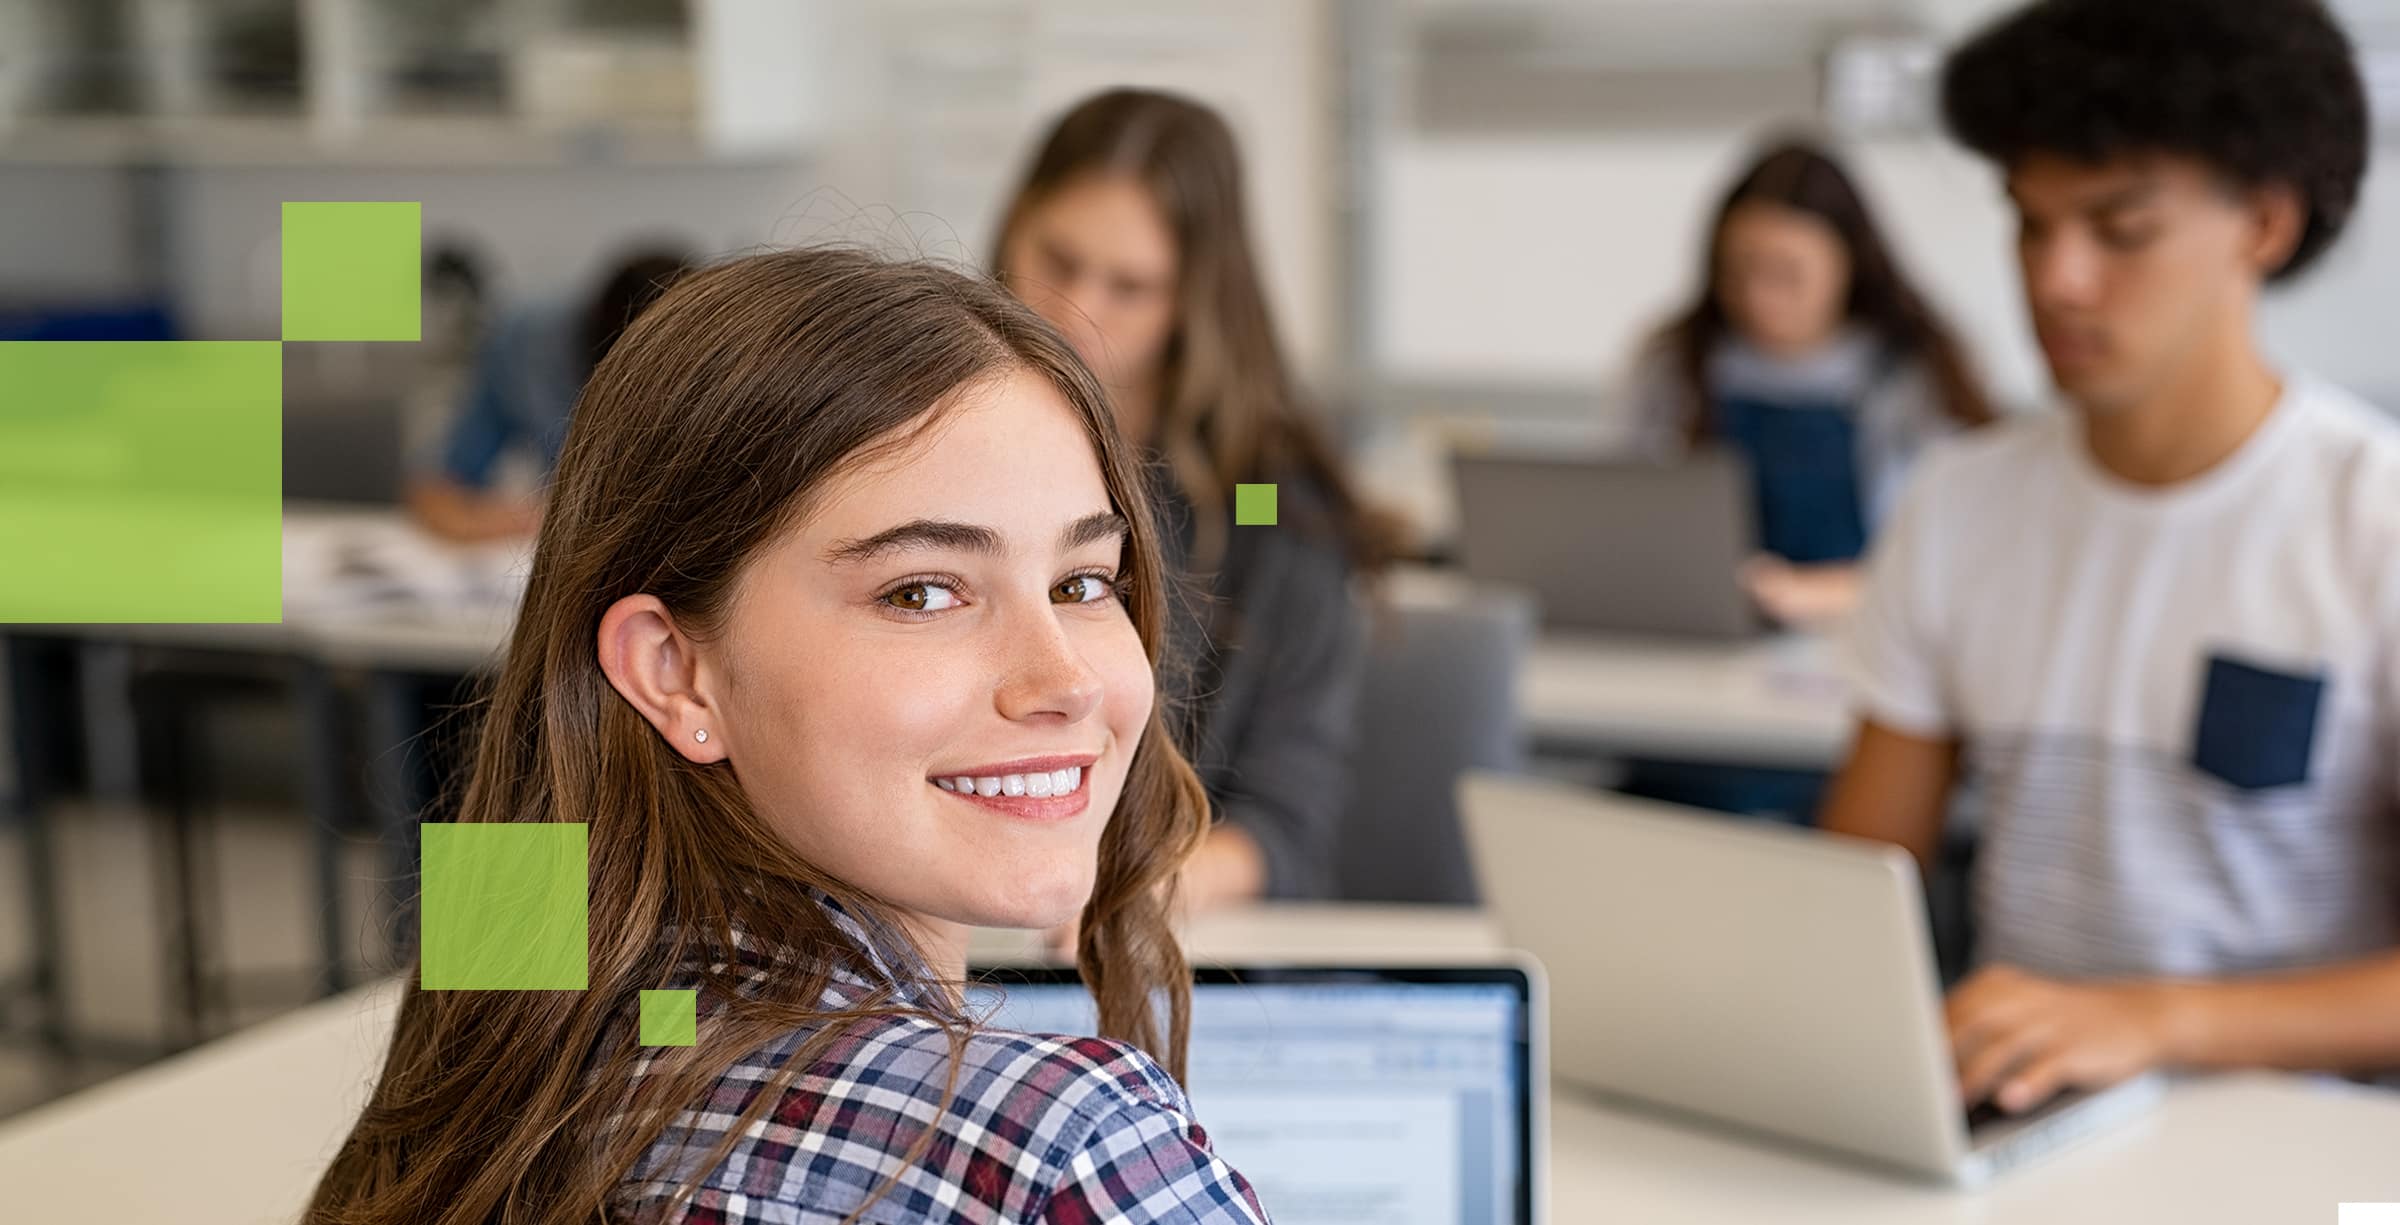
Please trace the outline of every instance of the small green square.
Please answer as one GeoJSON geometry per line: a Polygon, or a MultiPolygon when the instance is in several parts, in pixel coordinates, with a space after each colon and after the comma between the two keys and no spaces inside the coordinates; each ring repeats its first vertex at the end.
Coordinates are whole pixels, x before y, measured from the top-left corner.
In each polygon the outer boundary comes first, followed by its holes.
{"type": "Polygon", "coordinates": [[[587,828],[582,823],[428,823],[422,826],[421,983],[424,990],[582,990],[588,986],[587,828]]]}
{"type": "Polygon", "coordinates": [[[693,1046],[696,1041],[696,993],[692,990],[643,990],[640,999],[640,1044],[644,1046],[693,1046]]]}
{"type": "Polygon", "coordinates": [[[1277,486],[1271,483],[1263,484],[1238,483],[1236,487],[1235,516],[1237,526],[1274,526],[1277,521],[1277,486]]]}
{"type": "Polygon", "coordinates": [[[418,341],[421,334],[421,205],[416,202],[285,202],[282,206],[281,253],[282,275],[281,338],[288,341],[418,341]]]}

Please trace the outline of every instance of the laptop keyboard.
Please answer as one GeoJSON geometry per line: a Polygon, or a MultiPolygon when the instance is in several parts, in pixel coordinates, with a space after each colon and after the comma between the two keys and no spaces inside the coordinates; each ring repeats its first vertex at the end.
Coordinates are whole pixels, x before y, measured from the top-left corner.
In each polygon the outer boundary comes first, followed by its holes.
{"type": "Polygon", "coordinates": [[[1965,1122],[1970,1136],[1992,1124],[2009,1120],[2014,1116],[1996,1106],[1987,1099],[1965,1111],[1965,1122]]]}

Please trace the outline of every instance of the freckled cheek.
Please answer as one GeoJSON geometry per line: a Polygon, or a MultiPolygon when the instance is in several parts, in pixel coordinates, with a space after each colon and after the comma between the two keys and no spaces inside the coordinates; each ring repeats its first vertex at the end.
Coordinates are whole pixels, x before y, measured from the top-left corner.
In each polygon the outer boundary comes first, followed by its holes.
{"type": "Polygon", "coordinates": [[[744,687],[754,698],[743,731],[743,752],[771,758],[759,773],[790,780],[792,791],[829,790],[840,794],[790,797],[882,807],[893,788],[914,788],[926,763],[957,740],[964,705],[972,700],[968,674],[920,649],[897,648],[869,640],[779,654],[771,664],[761,661],[744,687]]]}
{"type": "Polygon", "coordinates": [[[1119,778],[1139,744],[1155,703],[1155,677],[1138,638],[1127,625],[1120,641],[1112,640],[1104,651],[1097,652],[1091,663],[1101,679],[1104,691],[1102,707],[1118,756],[1119,778]]]}

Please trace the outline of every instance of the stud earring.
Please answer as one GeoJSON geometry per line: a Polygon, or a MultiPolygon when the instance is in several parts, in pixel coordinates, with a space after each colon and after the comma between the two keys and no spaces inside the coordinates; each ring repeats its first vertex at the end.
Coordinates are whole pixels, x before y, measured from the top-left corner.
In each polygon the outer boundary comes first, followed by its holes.
{"type": "Polygon", "coordinates": [[[694,738],[696,742],[705,743],[708,739],[708,731],[704,728],[698,729],[694,732],[694,738]]]}

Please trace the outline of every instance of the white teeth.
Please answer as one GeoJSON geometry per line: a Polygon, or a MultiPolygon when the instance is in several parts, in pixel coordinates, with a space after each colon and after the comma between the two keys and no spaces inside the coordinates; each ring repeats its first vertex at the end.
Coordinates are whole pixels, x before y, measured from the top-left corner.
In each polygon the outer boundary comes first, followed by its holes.
{"type": "Polygon", "coordinates": [[[1061,770],[1000,776],[972,776],[938,777],[932,780],[941,789],[961,794],[986,796],[1037,797],[1066,796],[1079,791],[1084,775],[1083,767],[1069,767],[1061,770]]]}

